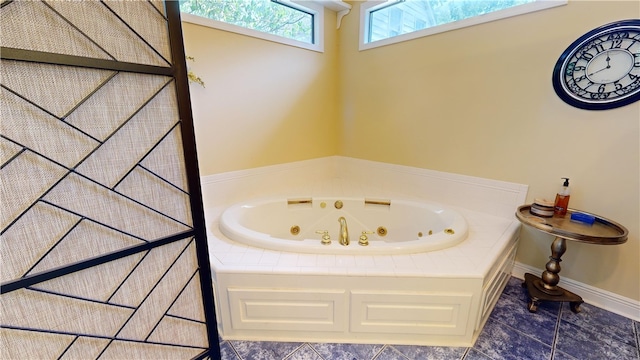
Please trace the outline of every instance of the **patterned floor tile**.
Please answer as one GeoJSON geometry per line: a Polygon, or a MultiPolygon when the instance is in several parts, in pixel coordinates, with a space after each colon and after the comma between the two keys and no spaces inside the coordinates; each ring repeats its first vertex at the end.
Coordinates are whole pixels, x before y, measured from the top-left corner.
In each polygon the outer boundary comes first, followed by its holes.
{"type": "Polygon", "coordinates": [[[371,360],[383,349],[384,345],[354,344],[339,344],[315,343],[311,344],[312,348],[324,358],[334,360],[371,360]]]}
{"type": "Polygon", "coordinates": [[[552,360],[580,360],[570,355],[556,349],[555,348],[552,358],[552,360]]]}
{"type": "Polygon", "coordinates": [[[461,347],[447,347],[425,346],[396,345],[395,345],[391,346],[410,359],[462,359],[467,348],[461,347]]]}
{"type": "Polygon", "coordinates": [[[508,281],[506,286],[501,295],[505,295],[515,297],[520,297],[526,294],[526,289],[522,286],[523,280],[515,278],[516,277],[511,277],[508,281]]]}
{"type": "Polygon", "coordinates": [[[577,314],[570,311],[568,304],[564,304],[561,320],[564,322],[570,323],[576,326],[580,329],[603,335],[608,338],[612,338],[618,341],[636,347],[636,340],[634,332],[634,321],[624,317],[597,307],[587,304],[580,305],[581,312],[577,314]]]}
{"type": "Polygon", "coordinates": [[[414,360],[410,358],[408,358],[402,354],[392,346],[387,346],[383,348],[383,350],[372,360],[414,360]]]}
{"type": "Polygon", "coordinates": [[[490,317],[521,332],[525,333],[539,341],[550,346],[553,344],[558,315],[545,308],[539,308],[536,313],[529,312],[526,306],[523,306],[522,300],[509,296],[502,295],[499,299],[490,317]]]}
{"type": "Polygon", "coordinates": [[[558,339],[556,345],[557,350],[570,355],[581,360],[600,360],[605,359],[628,360],[638,360],[638,350],[636,346],[618,340],[617,337],[605,332],[595,331],[565,321],[561,321],[558,333],[558,339]]]}
{"type": "Polygon", "coordinates": [[[639,360],[640,358],[640,322],[636,321],[634,321],[635,332],[636,338],[636,348],[638,349],[639,355],[639,360]]]}
{"type": "Polygon", "coordinates": [[[516,360],[522,360],[526,359],[537,360],[545,360],[549,359],[551,352],[551,346],[546,345],[490,317],[475,344],[473,348],[493,359],[516,360]]]}
{"type": "Polygon", "coordinates": [[[320,355],[313,350],[309,344],[305,344],[302,346],[289,356],[283,360],[324,360],[320,355]]]}
{"type": "Polygon", "coordinates": [[[264,342],[242,341],[235,341],[228,341],[233,347],[242,360],[281,360],[285,358],[301,347],[302,343],[276,342],[264,342]]]}
{"type": "Polygon", "coordinates": [[[221,360],[240,360],[240,359],[236,354],[230,343],[226,341],[222,341],[221,343],[220,341],[221,360]]]}
{"type": "Polygon", "coordinates": [[[475,349],[471,348],[467,352],[463,359],[464,360],[493,360],[488,356],[475,349]]]}

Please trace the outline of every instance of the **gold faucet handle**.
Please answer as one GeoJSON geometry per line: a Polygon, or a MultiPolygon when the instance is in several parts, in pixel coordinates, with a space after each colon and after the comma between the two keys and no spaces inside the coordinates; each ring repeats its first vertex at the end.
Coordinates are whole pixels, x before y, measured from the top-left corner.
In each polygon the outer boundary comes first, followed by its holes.
{"type": "Polygon", "coordinates": [[[321,244],[326,245],[332,244],[331,243],[330,236],[328,230],[317,230],[316,232],[317,234],[321,234],[323,235],[322,237],[321,244]]]}
{"type": "Polygon", "coordinates": [[[369,231],[362,231],[362,233],[360,237],[359,238],[359,242],[358,240],[359,245],[364,246],[368,246],[369,244],[368,238],[367,236],[368,234],[372,234],[375,232],[369,231]]]}

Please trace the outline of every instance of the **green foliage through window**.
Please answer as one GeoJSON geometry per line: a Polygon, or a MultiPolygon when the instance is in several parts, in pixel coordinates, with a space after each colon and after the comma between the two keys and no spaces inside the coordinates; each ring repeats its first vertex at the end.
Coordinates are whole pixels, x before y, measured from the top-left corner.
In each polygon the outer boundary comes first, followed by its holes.
{"type": "Polygon", "coordinates": [[[431,0],[425,1],[408,0],[394,2],[373,10],[369,14],[369,34],[368,42],[372,42],[424,29],[481,15],[532,2],[537,0],[431,0]]]}
{"type": "Polygon", "coordinates": [[[311,44],[314,44],[314,14],[271,0],[180,0],[180,8],[182,12],[199,16],[263,32],[311,44]]]}

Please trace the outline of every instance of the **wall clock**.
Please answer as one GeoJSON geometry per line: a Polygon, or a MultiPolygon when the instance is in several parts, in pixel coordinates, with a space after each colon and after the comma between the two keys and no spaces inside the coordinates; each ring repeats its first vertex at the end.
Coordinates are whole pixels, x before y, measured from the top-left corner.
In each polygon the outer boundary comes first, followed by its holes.
{"type": "Polygon", "coordinates": [[[562,100],[571,105],[579,108],[591,110],[602,110],[615,108],[630,104],[640,99],[640,19],[632,19],[614,22],[591,30],[572,43],[561,55],[554,68],[552,82],[556,93],[562,100]]]}

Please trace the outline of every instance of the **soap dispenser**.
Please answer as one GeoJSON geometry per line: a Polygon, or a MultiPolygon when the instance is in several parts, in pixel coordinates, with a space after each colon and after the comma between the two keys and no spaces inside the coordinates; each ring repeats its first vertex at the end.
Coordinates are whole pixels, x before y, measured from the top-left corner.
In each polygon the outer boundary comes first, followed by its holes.
{"type": "Polygon", "coordinates": [[[569,178],[561,178],[565,181],[556,196],[554,206],[554,215],[558,216],[562,216],[566,215],[567,210],[570,197],[569,178]]]}

